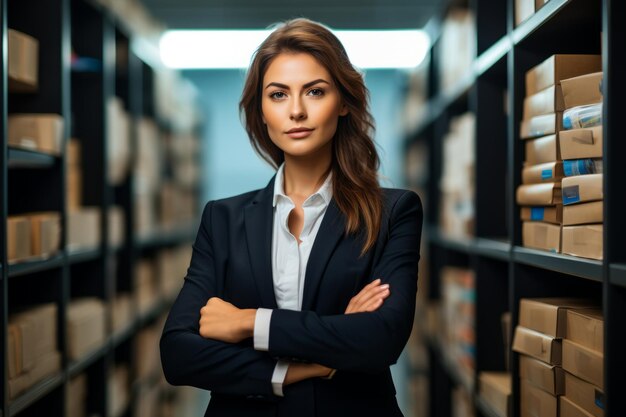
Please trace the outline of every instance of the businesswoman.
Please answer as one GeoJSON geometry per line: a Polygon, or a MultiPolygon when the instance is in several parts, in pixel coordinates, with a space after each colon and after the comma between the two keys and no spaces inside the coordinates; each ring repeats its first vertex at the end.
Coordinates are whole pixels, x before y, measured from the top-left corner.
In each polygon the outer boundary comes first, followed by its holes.
{"type": "Polygon", "coordinates": [[[290,20],[270,34],[255,54],[248,73],[240,105],[247,132],[256,151],[278,171],[264,189],[208,203],[204,209],[188,272],[182,289],[169,314],[161,340],[161,359],[167,381],[176,385],[190,385],[212,391],[206,416],[278,416],[308,417],[357,416],[401,416],[389,368],[397,360],[409,336],[414,314],[422,217],[421,203],[415,192],[379,188],[377,176],[378,156],[371,136],[373,128],[362,75],[353,68],[341,43],[326,27],[305,19],[290,20]]]}

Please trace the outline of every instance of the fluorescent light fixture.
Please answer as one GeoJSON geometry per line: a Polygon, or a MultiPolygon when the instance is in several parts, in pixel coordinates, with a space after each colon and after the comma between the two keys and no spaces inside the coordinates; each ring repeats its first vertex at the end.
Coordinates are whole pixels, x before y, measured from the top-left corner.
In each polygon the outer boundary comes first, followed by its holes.
{"type": "MultiPolygon", "coordinates": [[[[171,30],[164,33],[160,42],[160,53],[163,63],[172,68],[187,69],[248,68],[253,52],[269,34],[272,30],[171,30]]],[[[378,68],[414,68],[422,62],[430,46],[430,39],[424,31],[418,30],[343,31],[338,30],[334,32],[344,45],[353,64],[361,69],[378,68]]]]}

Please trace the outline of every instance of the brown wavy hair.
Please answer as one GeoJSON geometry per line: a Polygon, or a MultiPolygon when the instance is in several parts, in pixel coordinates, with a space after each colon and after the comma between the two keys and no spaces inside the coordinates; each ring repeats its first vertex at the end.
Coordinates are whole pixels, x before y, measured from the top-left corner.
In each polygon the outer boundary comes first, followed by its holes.
{"type": "Polygon", "coordinates": [[[361,74],[353,67],[342,44],[327,27],[304,18],[298,18],[280,24],[259,47],[255,53],[248,72],[239,107],[247,133],[256,152],[274,168],[278,168],[284,160],[284,152],[272,142],[262,118],[262,84],[265,73],[273,59],[282,53],[307,53],[314,57],[330,74],[348,111],[348,115],[340,116],[333,142],[331,169],[333,176],[333,196],[339,209],[346,217],[346,234],[358,233],[363,226],[365,230],[362,255],[374,245],[380,229],[382,213],[382,192],[378,182],[377,172],[380,162],[373,139],[374,123],[368,108],[369,94],[361,74]]]}

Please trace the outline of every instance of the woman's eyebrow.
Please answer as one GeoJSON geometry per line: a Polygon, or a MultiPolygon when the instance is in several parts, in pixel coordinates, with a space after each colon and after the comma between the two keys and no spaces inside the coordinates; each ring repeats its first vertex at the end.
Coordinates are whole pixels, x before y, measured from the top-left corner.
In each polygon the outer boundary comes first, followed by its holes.
{"type": "MultiPolygon", "coordinates": [[[[303,85],[303,88],[308,88],[316,84],[321,83],[325,83],[330,85],[330,83],[329,82],[325,80],[320,78],[309,82],[303,85]]],[[[286,85],[281,83],[275,82],[271,82],[265,87],[266,89],[270,87],[276,87],[288,90],[291,89],[286,85]]]]}

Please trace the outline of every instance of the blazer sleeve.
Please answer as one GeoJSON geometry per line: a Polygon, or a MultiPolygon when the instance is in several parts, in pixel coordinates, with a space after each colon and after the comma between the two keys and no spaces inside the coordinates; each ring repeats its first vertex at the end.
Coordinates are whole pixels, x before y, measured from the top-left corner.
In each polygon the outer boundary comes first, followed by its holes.
{"type": "Polygon", "coordinates": [[[379,260],[373,268],[373,276],[369,277],[369,281],[379,278],[390,284],[390,295],[377,311],[344,315],[321,316],[312,311],[273,310],[270,328],[269,353],[273,356],[295,358],[322,364],[336,369],[366,372],[378,372],[384,370],[397,361],[410,335],[414,317],[421,232],[423,215],[420,199],[414,192],[408,191],[399,197],[391,211],[388,239],[379,260]]]}
{"type": "Polygon", "coordinates": [[[211,296],[219,296],[218,282],[220,278],[216,276],[211,221],[213,203],[209,201],[204,210],[196,240],[194,244],[190,265],[182,288],[168,315],[160,341],[161,362],[166,379],[171,385],[188,385],[220,393],[259,398],[276,398],[272,392],[271,379],[277,361],[264,352],[257,351],[251,346],[243,344],[231,344],[201,337],[199,333],[200,310],[211,296]]]}

